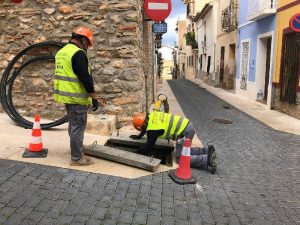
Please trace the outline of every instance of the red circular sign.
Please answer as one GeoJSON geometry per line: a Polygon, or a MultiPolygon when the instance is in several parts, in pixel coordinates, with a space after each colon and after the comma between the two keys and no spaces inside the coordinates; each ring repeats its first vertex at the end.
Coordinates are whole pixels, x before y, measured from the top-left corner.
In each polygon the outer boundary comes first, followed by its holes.
{"type": "Polygon", "coordinates": [[[300,32],[300,13],[299,13],[295,15],[290,19],[290,25],[291,29],[295,31],[296,32],[300,32]]]}
{"type": "Polygon", "coordinates": [[[151,19],[157,22],[163,21],[164,20],[170,15],[172,7],[171,0],[145,0],[144,3],[144,9],[147,16],[151,19]]]}

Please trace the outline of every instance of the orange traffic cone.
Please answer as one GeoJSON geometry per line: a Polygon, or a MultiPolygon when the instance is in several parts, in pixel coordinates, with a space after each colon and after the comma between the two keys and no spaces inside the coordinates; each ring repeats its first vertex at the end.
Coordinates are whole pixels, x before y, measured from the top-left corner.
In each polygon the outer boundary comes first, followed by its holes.
{"type": "Polygon", "coordinates": [[[40,122],[40,117],[41,116],[37,115],[35,116],[35,120],[33,124],[31,139],[30,143],[28,148],[26,148],[22,156],[24,158],[39,158],[46,157],[48,152],[48,149],[43,148],[41,131],[40,122]]]}
{"type": "Polygon", "coordinates": [[[169,175],[172,179],[175,182],[179,184],[193,184],[197,183],[196,179],[191,176],[190,161],[190,154],[191,142],[189,138],[186,138],[184,143],[184,147],[183,147],[181,156],[180,157],[179,166],[175,172],[171,172],[169,175]]]}

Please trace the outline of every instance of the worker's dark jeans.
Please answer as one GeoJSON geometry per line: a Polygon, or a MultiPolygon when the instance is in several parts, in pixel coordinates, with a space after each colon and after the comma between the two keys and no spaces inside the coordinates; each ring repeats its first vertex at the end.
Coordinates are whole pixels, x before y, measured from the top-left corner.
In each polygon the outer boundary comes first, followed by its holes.
{"type": "MultiPolygon", "coordinates": [[[[191,147],[191,153],[190,151],[191,156],[190,159],[191,163],[191,167],[196,168],[206,167],[207,165],[207,158],[208,148],[206,147],[201,148],[197,147],[191,147]]],[[[191,146],[192,144],[192,140],[195,134],[195,130],[193,125],[190,121],[189,123],[185,129],[182,134],[185,137],[181,139],[178,139],[176,142],[176,160],[178,164],[181,155],[184,143],[184,139],[186,138],[189,138],[191,142],[191,146]]]]}
{"type": "Polygon", "coordinates": [[[83,145],[84,133],[87,123],[87,111],[88,107],[85,105],[66,104],[66,108],[69,122],[68,132],[70,137],[71,159],[71,160],[76,161],[81,159],[83,153],[82,152],[83,145]]]}

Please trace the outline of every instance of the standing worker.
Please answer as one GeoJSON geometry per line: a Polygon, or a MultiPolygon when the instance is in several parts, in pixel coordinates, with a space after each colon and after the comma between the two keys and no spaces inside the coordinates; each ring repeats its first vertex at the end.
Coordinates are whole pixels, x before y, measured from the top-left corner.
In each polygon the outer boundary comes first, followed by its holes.
{"type": "MultiPolygon", "coordinates": [[[[151,152],[158,138],[163,139],[172,140],[176,141],[176,160],[178,164],[180,158],[184,143],[184,138],[188,138],[192,141],[195,134],[195,130],[192,123],[186,118],[162,112],[156,111],[152,111],[147,117],[143,114],[136,114],[133,120],[133,125],[136,129],[140,131],[140,135],[131,135],[130,138],[135,139],[141,139],[147,132],[147,142],[143,148],[139,149],[139,153],[145,155],[149,155],[151,152]]],[[[217,159],[214,147],[211,144],[207,147],[199,148],[191,147],[191,167],[199,169],[205,167],[209,169],[211,173],[215,174],[217,167],[217,159]]]]}
{"type": "Polygon", "coordinates": [[[75,166],[85,166],[94,164],[94,161],[90,158],[84,155],[82,151],[83,145],[84,133],[87,123],[87,112],[89,105],[93,106],[93,111],[97,111],[99,104],[94,88],[93,78],[90,73],[90,66],[87,54],[87,49],[93,45],[93,35],[90,29],[83,26],[81,26],[74,29],[70,42],[60,50],[59,50],[55,56],[55,68],[54,91],[54,100],[65,105],[69,122],[68,132],[70,137],[71,159],[70,165],[75,166]]]}

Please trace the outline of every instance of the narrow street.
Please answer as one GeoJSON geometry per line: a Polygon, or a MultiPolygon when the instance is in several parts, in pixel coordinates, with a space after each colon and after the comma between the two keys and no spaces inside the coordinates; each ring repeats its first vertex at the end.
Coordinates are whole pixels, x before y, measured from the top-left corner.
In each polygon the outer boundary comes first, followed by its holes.
{"type": "Polygon", "coordinates": [[[300,137],[276,131],[227,104],[197,85],[187,80],[168,81],[186,116],[190,118],[196,128],[199,137],[204,144],[209,142],[215,145],[219,159],[219,167],[215,176],[205,171],[191,170],[198,182],[196,185],[187,185],[183,186],[173,183],[166,172],[131,180],[129,179],[40,165],[0,159],[0,225],[35,224],[45,225],[52,224],[82,224],[93,225],[123,224],[182,225],[207,225],[220,224],[225,225],[252,224],[258,225],[289,224],[294,225],[299,224],[300,193],[299,180],[299,155],[300,137]],[[224,121],[231,124],[216,123],[224,121]]]}
{"type": "Polygon", "coordinates": [[[0,0],[0,57],[0,225],[300,225],[300,0],[103,0],[99,1],[43,0],[0,0]],[[197,152],[190,147],[208,147],[197,152]]]}
{"type": "Polygon", "coordinates": [[[218,222],[218,218],[228,218],[228,212],[238,215],[238,219],[241,224],[293,224],[297,221],[299,223],[299,212],[300,202],[299,195],[300,187],[299,183],[300,173],[299,165],[300,159],[300,137],[298,136],[276,131],[262,123],[252,118],[229,105],[190,81],[187,80],[183,81],[168,81],[171,87],[186,116],[191,119],[197,130],[200,138],[203,143],[210,142],[216,146],[219,158],[219,168],[217,176],[201,176],[201,180],[204,188],[209,205],[211,208],[215,221],[218,222]],[[222,124],[214,122],[215,119],[223,119],[231,121],[233,124],[222,124]],[[275,223],[271,221],[272,219],[287,222],[275,223]],[[265,220],[261,220],[258,218],[264,218],[265,220]]]}

